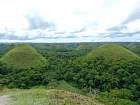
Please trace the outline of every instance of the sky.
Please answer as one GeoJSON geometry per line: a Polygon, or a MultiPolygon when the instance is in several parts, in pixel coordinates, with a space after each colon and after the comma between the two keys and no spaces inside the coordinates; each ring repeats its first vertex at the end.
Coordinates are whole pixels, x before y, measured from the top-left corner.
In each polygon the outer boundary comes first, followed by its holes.
{"type": "Polygon", "coordinates": [[[53,42],[140,42],[140,0],[0,0],[0,42],[40,42],[44,43],[53,42]]]}

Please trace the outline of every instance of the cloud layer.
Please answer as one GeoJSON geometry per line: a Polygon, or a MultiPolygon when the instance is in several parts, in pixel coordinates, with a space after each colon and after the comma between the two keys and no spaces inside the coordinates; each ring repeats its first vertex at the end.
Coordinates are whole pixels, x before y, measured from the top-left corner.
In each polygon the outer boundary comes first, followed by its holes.
{"type": "Polygon", "coordinates": [[[81,0],[41,0],[37,1],[31,0],[14,0],[12,1],[8,0],[0,1],[0,42],[6,42],[8,41],[13,42],[17,41],[28,42],[75,42],[108,41],[140,41],[140,10],[140,4],[139,0],[81,0]]]}

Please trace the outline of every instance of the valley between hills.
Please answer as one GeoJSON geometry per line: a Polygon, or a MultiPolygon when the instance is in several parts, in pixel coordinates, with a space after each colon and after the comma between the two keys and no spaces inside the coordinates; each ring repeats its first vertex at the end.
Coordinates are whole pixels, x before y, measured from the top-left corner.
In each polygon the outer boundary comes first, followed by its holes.
{"type": "Polygon", "coordinates": [[[136,42],[129,42],[123,43],[119,42],[115,43],[95,42],[97,43],[1,43],[0,46],[0,105],[140,105],[140,43],[136,42]]]}

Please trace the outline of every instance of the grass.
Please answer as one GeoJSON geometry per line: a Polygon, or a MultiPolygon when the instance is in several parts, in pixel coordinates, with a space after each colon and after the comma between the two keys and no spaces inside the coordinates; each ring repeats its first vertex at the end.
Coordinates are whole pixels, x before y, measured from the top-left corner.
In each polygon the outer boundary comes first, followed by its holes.
{"type": "Polygon", "coordinates": [[[125,60],[129,60],[127,61],[131,60],[138,59],[140,58],[135,54],[127,49],[121,46],[112,44],[108,44],[101,46],[94,50],[88,54],[86,59],[91,59],[95,57],[104,57],[105,59],[106,60],[110,60],[112,61],[123,60],[121,59],[125,60]]]}
{"type": "Polygon", "coordinates": [[[22,45],[18,45],[7,53],[1,58],[1,61],[6,64],[8,65],[6,66],[12,66],[12,67],[20,69],[20,68],[23,69],[21,68],[25,69],[23,68],[38,67],[43,66],[43,65],[45,62],[46,61],[45,58],[41,57],[43,56],[37,52],[34,48],[30,46],[25,44],[20,44],[22,45]]]}
{"type": "Polygon", "coordinates": [[[103,105],[99,103],[94,99],[93,98],[82,95],[75,93],[63,90],[53,89],[34,89],[22,90],[16,89],[18,90],[9,90],[4,93],[9,96],[11,100],[10,99],[9,105],[103,105]]]}
{"type": "Polygon", "coordinates": [[[63,80],[64,81],[60,81],[49,84],[48,85],[47,87],[40,86],[36,87],[34,87],[31,89],[1,89],[0,91],[0,95],[4,95],[9,96],[11,100],[10,101],[8,105],[103,105],[101,104],[95,100],[95,97],[90,96],[86,95],[83,91],[75,87],[74,87],[70,84],[63,80]]]}
{"type": "Polygon", "coordinates": [[[84,94],[85,96],[85,93],[81,90],[73,86],[69,83],[65,82],[67,81],[62,80],[60,81],[59,81],[55,83],[50,83],[47,87],[47,89],[55,89],[62,90],[69,91],[80,94],[84,94]]]}

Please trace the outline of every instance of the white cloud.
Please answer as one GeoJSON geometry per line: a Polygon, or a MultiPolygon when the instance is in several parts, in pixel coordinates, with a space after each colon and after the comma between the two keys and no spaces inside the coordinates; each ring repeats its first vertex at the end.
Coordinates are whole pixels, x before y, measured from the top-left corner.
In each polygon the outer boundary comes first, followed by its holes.
{"type": "MultiPolygon", "coordinates": [[[[102,38],[107,35],[105,34],[99,34],[102,33],[106,33],[107,29],[115,26],[119,26],[123,21],[125,21],[137,5],[139,1],[140,0],[0,0],[0,33],[7,33],[5,34],[0,34],[0,36],[5,35],[9,37],[16,36],[16,38],[24,40],[33,39],[45,38],[48,40],[47,38],[59,38],[72,37],[84,38],[83,39],[79,39],[83,41],[85,37],[90,37],[92,41],[92,38],[97,38],[95,39],[101,38],[105,40],[106,41],[107,39],[102,38]],[[44,24],[48,23],[52,23],[55,25],[55,29],[54,27],[45,26],[47,27],[40,30],[38,26],[43,25],[43,23],[37,23],[40,25],[37,25],[36,29],[30,29],[31,21],[30,23],[26,16],[33,16],[36,12],[38,16],[39,14],[39,19],[43,19],[42,21],[40,20],[37,22],[44,22],[44,24]],[[84,28],[84,30],[78,33],[79,32],[75,32],[80,30],[84,28]],[[57,33],[62,33],[60,34],[55,34],[57,33]]],[[[124,32],[130,32],[138,30],[140,30],[139,25],[140,27],[140,21],[136,21],[126,24],[127,28],[126,30],[121,30],[124,32]]],[[[36,21],[38,20],[33,20],[36,21]]]]}
{"type": "Polygon", "coordinates": [[[121,31],[132,32],[140,31],[140,19],[139,19],[137,20],[132,21],[127,24],[126,25],[127,29],[121,31]]]}

